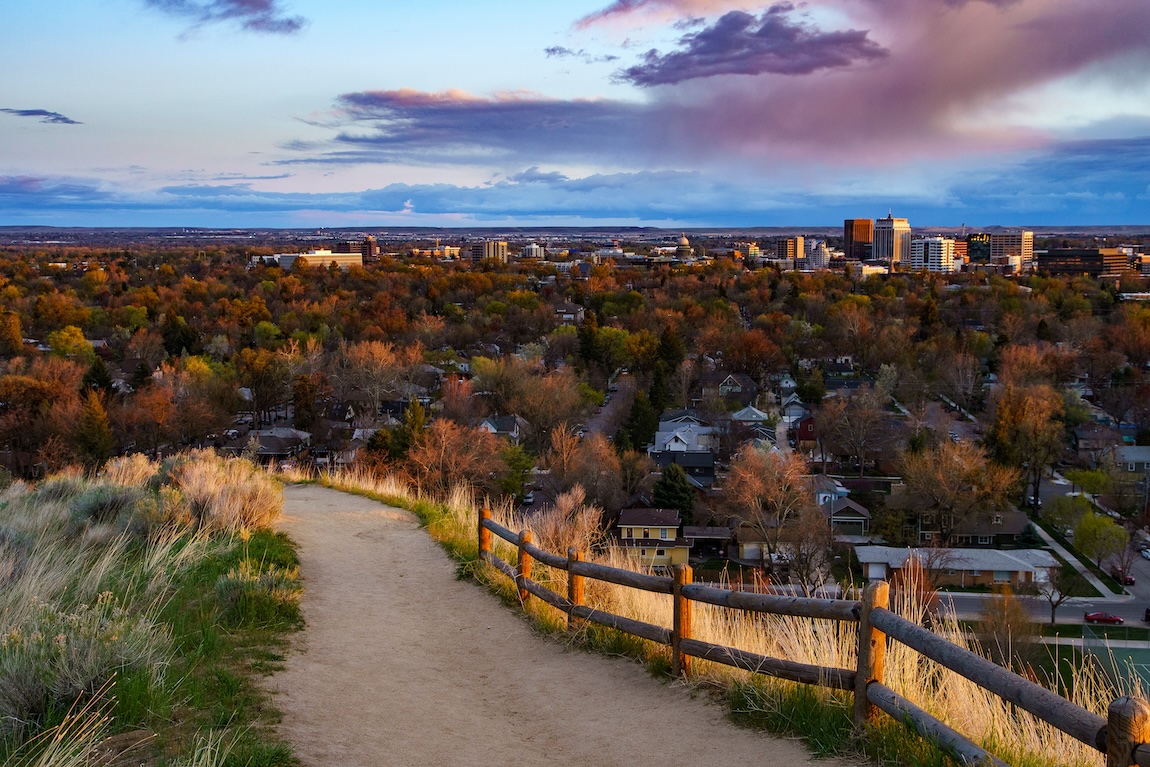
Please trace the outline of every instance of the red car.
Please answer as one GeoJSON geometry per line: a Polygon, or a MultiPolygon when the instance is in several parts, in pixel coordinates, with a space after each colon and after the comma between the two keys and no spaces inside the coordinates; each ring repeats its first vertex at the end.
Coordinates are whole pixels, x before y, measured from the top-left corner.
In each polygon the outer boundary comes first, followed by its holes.
{"type": "Polygon", "coordinates": [[[1085,622],[1090,623],[1123,624],[1124,620],[1122,617],[1101,611],[1086,612],[1084,618],[1085,622]]]}
{"type": "Polygon", "coordinates": [[[1135,585],[1135,580],[1134,576],[1128,573],[1124,575],[1119,569],[1112,569],[1109,574],[1116,580],[1126,585],[1135,585]]]}

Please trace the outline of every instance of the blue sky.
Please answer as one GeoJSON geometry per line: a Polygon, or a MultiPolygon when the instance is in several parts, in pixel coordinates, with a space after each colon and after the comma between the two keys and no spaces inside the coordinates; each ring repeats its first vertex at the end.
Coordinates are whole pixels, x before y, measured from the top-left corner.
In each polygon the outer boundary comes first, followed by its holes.
{"type": "Polygon", "coordinates": [[[1145,0],[815,0],[762,4],[716,0],[629,0],[504,2],[304,0],[59,0],[46,4],[23,1],[0,5],[8,69],[0,84],[0,225],[117,226],[330,226],[624,224],[674,226],[833,225],[846,216],[906,215],[919,225],[1150,224],[1150,3],[1145,0]]]}

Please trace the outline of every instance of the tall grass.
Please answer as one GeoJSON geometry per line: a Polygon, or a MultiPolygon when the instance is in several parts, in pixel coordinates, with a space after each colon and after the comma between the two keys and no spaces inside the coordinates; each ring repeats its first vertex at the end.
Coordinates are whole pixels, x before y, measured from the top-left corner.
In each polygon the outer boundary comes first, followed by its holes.
{"type": "MultiPolygon", "coordinates": [[[[280,482],[248,462],[198,452],[159,463],[138,455],[115,460],[93,476],[71,468],[33,486],[18,482],[0,491],[0,762],[25,765],[92,764],[92,742],[106,733],[152,726],[162,733],[154,748],[168,757],[179,757],[206,723],[205,743],[235,742],[268,765],[292,763],[290,752],[279,743],[267,743],[251,726],[266,714],[250,680],[251,655],[275,656],[259,648],[278,642],[278,634],[299,621],[295,554],[281,537],[266,530],[283,508],[280,482]],[[203,677],[229,675],[242,667],[227,691],[210,692],[203,677]],[[228,598],[231,573],[247,578],[240,601],[228,598]]],[[[190,752],[193,763],[207,763],[202,752],[190,752]]],[[[224,760],[230,750],[206,749],[224,760]]]]}
{"type": "MultiPolygon", "coordinates": [[[[1013,765],[1101,766],[1105,760],[1098,752],[899,643],[891,642],[886,656],[885,684],[1013,765]]],[[[860,750],[886,764],[947,764],[942,753],[890,718],[882,717],[860,742],[851,732],[851,696],[828,688],[805,686],[754,675],[727,666],[695,660],[693,683],[726,690],[733,709],[755,723],[805,737],[820,754],[860,750]]],[[[746,613],[696,602],[693,608],[693,633],[700,639],[769,656],[834,668],[854,668],[857,664],[857,624],[842,622],[746,613]]],[[[467,489],[458,489],[440,504],[393,477],[376,477],[364,472],[351,471],[310,476],[297,472],[288,478],[294,481],[316,481],[329,487],[367,495],[417,512],[433,534],[454,556],[475,558],[478,506],[467,489]]],[[[577,496],[563,499],[556,509],[524,516],[505,505],[492,509],[495,520],[511,530],[531,529],[537,545],[560,555],[573,546],[592,559],[612,566],[643,570],[635,559],[619,549],[604,547],[600,527],[585,523],[595,515],[577,496]]],[[[667,627],[673,622],[670,597],[587,579],[585,599],[591,607],[667,627]]],[[[1102,715],[1118,692],[1094,664],[1086,663],[1072,670],[1070,679],[1045,680],[1052,689],[1070,689],[1073,702],[1102,715]]],[[[634,653],[656,669],[668,668],[669,649],[643,640],[607,636],[608,632],[592,626],[575,640],[634,653]]],[[[987,657],[983,649],[952,617],[934,621],[931,629],[955,644],[987,657]]],[[[532,577],[558,593],[565,594],[567,573],[536,564],[532,577]]],[[[507,579],[492,568],[476,567],[473,572],[510,600],[514,592],[507,579]]],[[[563,627],[559,612],[533,599],[527,608],[544,627],[563,627]]],[[[921,618],[926,608],[911,593],[894,602],[911,619],[921,618]]],[[[506,561],[514,561],[515,548],[495,537],[492,549],[506,561]]]]}

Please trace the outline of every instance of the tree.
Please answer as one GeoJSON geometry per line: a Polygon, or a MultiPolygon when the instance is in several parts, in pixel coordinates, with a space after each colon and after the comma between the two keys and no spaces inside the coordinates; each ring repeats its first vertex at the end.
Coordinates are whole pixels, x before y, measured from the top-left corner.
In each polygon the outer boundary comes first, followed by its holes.
{"type": "Polygon", "coordinates": [[[282,404],[288,395],[288,389],[291,373],[286,358],[268,350],[245,348],[237,355],[236,362],[240,383],[251,391],[251,402],[257,428],[261,425],[264,417],[272,408],[282,404]]]}
{"type": "Polygon", "coordinates": [[[760,548],[760,565],[773,572],[774,562],[780,555],[780,542],[783,529],[815,505],[814,493],[808,475],[808,468],[804,459],[796,453],[768,453],[747,444],[734,458],[725,486],[728,516],[758,535],[763,542],[760,548]]]}
{"type": "Polygon", "coordinates": [[[483,429],[460,426],[444,419],[436,419],[414,443],[407,455],[407,465],[423,489],[443,497],[455,487],[461,486],[489,492],[497,488],[499,476],[506,468],[500,458],[500,441],[491,433],[483,429]]]}
{"type": "Polygon", "coordinates": [[[802,510],[796,523],[785,531],[784,537],[790,548],[790,575],[797,581],[805,596],[811,596],[815,590],[825,583],[831,572],[832,556],[832,533],[828,518],[821,509],[812,505],[802,510]]]}
{"type": "Polygon", "coordinates": [[[622,485],[620,459],[611,445],[602,435],[593,434],[581,441],[575,454],[573,466],[568,480],[583,487],[589,502],[613,512],[619,510],[626,499],[622,485]]]}
{"type": "Polygon", "coordinates": [[[1028,495],[1039,496],[1042,477],[1046,469],[1059,454],[1063,445],[1063,425],[1061,419],[1064,409],[1064,398],[1049,385],[1041,384],[1026,386],[1007,384],[1001,388],[995,404],[995,419],[986,437],[986,441],[993,455],[999,463],[1024,469],[1028,495]]]}
{"type": "Polygon", "coordinates": [[[417,443],[420,436],[426,430],[426,413],[418,399],[412,398],[405,409],[402,423],[394,430],[390,446],[392,460],[403,460],[412,446],[417,443]]]}
{"type": "Polygon", "coordinates": [[[1085,581],[1080,574],[1071,568],[1061,566],[1052,570],[1046,580],[1036,582],[1034,586],[1036,594],[1046,600],[1050,607],[1050,620],[1052,626],[1056,624],[1056,610],[1069,598],[1088,594],[1085,581]]]}
{"type": "Polygon", "coordinates": [[[995,593],[990,599],[984,600],[976,629],[976,633],[984,649],[989,653],[992,660],[1000,665],[1009,668],[1016,663],[1023,668],[1032,660],[1038,645],[1037,627],[1031,620],[1024,604],[1013,592],[1009,586],[995,587],[995,593]]]}
{"type": "Polygon", "coordinates": [[[78,361],[89,366],[95,359],[95,352],[91,343],[85,338],[81,329],[70,325],[48,334],[47,340],[53,354],[78,361]]]}
{"type": "Polygon", "coordinates": [[[10,311],[0,314],[0,356],[12,357],[21,354],[23,350],[23,338],[20,317],[17,313],[10,311]]]}
{"type": "Polygon", "coordinates": [[[857,460],[859,476],[863,476],[868,456],[878,448],[886,435],[885,431],[883,406],[889,397],[880,387],[864,386],[851,395],[825,401],[818,409],[816,420],[819,425],[820,437],[827,441],[832,449],[854,456],[857,460]]]}
{"type": "Polygon", "coordinates": [[[662,474],[653,487],[652,502],[656,508],[663,508],[679,510],[685,524],[692,524],[695,492],[683,468],[677,464],[672,463],[663,469],[662,474]]]}
{"type": "Polygon", "coordinates": [[[1122,551],[1129,543],[1129,534],[1110,517],[1091,512],[1083,516],[1075,529],[1075,544],[1082,553],[1100,566],[1105,559],[1122,551]]]}
{"type": "Polygon", "coordinates": [[[108,416],[96,391],[89,390],[85,399],[75,437],[77,450],[87,466],[97,466],[110,456],[115,443],[115,439],[110,426],[108,416]]]}
{"type": "Polygon", "coordinates": [[[953,442],[947,439],[934,447],[915,453],[904,452],[901,457],[902,471],[912,509],[920,516],[936,517],[942,545],[949,545],[957,527],[978,517],[988,517],[1005,509],[1008,495],[1018,478],[1017,471],[991,463],[982,449],[968,441],[953,442]]]}

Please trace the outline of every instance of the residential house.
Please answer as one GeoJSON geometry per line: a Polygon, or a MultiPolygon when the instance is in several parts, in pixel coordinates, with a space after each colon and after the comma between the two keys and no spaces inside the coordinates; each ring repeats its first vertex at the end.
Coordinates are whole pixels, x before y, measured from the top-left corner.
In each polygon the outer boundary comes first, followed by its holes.
{"type": "Polygon", "coordinates": [[[733,530],[725,526],[683,526],[683,536],[689,544],[691,556],[703,559],[723,557],[733,537],[733,530]]]}
{"type": "Polygon", "coordinates": [[[688,477],[697,488],[704,489],[714,484],[716,451],[719,434],[717,428],[699,417],[693,409],[668,410],[661,416],[654,442],[648,448],[648,454],[660,468],[674,463],[682,466],[688,477]]]}
{"type": "Polygon", "coordinates": [[[713,485],[716,479],[715,462],[715,453],[710,450],[680,451],[670,450],[649,454],[660,470],[672,464],[676,464],[683,468],[688,480],[696,489],[705,491],[713,485]]]}
{"type": "Polygon", "coordinates": [[[868,580],[890,580],[913,559],[919,563],[937,586],[952,586],[965,587],[1007,585],[1016,588],[1049,580],[1051,572],[1060,566],[1056,559],[1047,551],[1031,549],[1004,551],[989,549],[916,549],[881,546],[856,546],[855,554],[868,580]]]}
{"type": "Polygon", "coordinates": [[[567,302],[556,305],[555,310],[555,315],[558,321],[563,324],[579,325],[583,323],[585,316],[585,308],[579,305],[567,302]]]}
{"type": "Polygon", "coordinates": [[[815,450],[818,445],[818,437],[816,425],[816,421],[813,415],[808,414],[802,417],[792,425],[792,433],[796,448],[802,451],[815,450]]]}
{"type": "MultiPolygon", "coordinates": [[[[954,528],[951,532],[949,543],[953,546],[967,548],[1010,548],[1018,545],[1018,538],[1025,533],[1030,523],[1026,514],[1016,509],[1007,508],[1002,510],[974,513],[955,521],[954,528]]],[[[918,540],[925,545],[929,545],[940,540],[941,533],[937,515],[925,514],[918,517],[918,540]]]]}
{"type": "Polygon", "coordinates": [[[1095,423],[1090,423],[1076,427],[1072,433],[1072,447],[1078,460],[1095,469],[1114,458],[1116,449],[1124,443],[1118,430],[1112,426],[1095,423]]]}
{"type": "Polygon", "coordinates": [[[691,545],[687,539],[679,535],[681,519],[678,510],[650,508],[630,508],[622,511],[616,524],[617,532],[615,544],[638,557],[643,564],[654,567],[666,567],[677,564],[687,564],[691,545]]]}
{"type": "Polygon", "coordinates": [[[527,421],[518,415],[507,415],[503,416],[492,416],[485,418],[479,423],[479,427],[488,431],[498,437],[505,438],[513,444],[518,445],[524,436],[529,425],[527,421]]]}
{"type": "Polygon", "coordinates": [[[702,399],[719,398],[729,402],[735,402],[745,407],[755,401],[759,388],[752,378],[742,373],[730,373],[723,371],[713,371],[702,374],[700,383],[702,399]]]}
{"type": "Polygon", "coordinates": [[[1143,504],[1150,490],[1150,446],[1135,446],[1125,445],[1115,450],[1115,463],[1117,470],[1117,483],[1122,487],[1116,488],[1117,493],[1139,495],[1143,499],[1139,502],[1143,504]]]}
{"type": "Polygon", "coordinates": [[[797,394],[792,393],[783,399],[781,406],[782,419],[785,424],[790,425],[794,424],[806,416],[811,415],[809,409],[797,394]]]}
{"type": "Polygon", "coordinates": [[[828,499],[825,503],[820,503],[820,507],[830,524],[833,537],[838,541],[858,543],[869,540],[870,527],[872,516],[867,508],[847,497],[828,499]]]}

